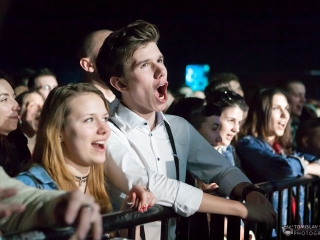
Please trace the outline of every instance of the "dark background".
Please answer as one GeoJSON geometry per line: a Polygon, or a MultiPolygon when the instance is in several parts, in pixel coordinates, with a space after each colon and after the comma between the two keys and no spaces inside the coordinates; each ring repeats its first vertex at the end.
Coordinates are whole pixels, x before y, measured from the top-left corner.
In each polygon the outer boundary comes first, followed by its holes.
{"type": "Polygon", "coordinates": [[[320,93],[318,89],[320,78],[320,1],[280,1],[214,1],[162,0],[142,1],[138,0],[124,1],[106,0],[102,1],[58,0],[0,0],[0,69],[13,74],[24,67],[37,68],[47,67],[51,69],[57,74],[60,84],[81,80],[81,71],[76,53],[84,35],[92,31],[104,28],[114,30],[138,19],[142,19],[155,24],[159,27],[161,36],[159,46],[165,57],[165,61],[169,74],[168,80],[172,89],[176,89],[184,82],[185,66],[192,63],[205,63],[210,65],[211,75],[224,71],[230,71],[239,76],[241,83],[245,89],[254,84],[265,86],[271,86],[287,78],[298,78],[306,83],[308,96],[320,98],[320,93]]]}

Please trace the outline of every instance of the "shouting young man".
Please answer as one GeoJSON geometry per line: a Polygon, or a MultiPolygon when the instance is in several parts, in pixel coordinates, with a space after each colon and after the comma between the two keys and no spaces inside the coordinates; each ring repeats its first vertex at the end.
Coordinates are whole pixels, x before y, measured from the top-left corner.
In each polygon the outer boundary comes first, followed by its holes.
{"type": "MultiPolygon", "coordinates": [[[[221,155],[184,119],[176,116],[161,114],[166,107],[168,82],[167,78],[167,70],[164,64],[164,58],[157,45],[159,33],[155,26],[147,22],[139,20],[121,29],[110,34],[106,39],[99,52],[96,63],[100,77],[109,87],[121,102],[110,118],[111,135],[107,144],[106,174],[113,185],[121,191],[127,193],[133,184],[144,184],[154,193],[158,204],[172,207],[179,215],[188,216],[198,211],[203,212],[233,215],[246,219],[266,223],[268,228],[272,228],[276,220],[276,216],[272,206],[257,187],[251,184],[248,178],[237,168],[230,165],[228,161],[221,155]],[[244,192],[246,204],[206,194],[200,190],[184,183],[187,169],[200,179],[206,183],[213,182],[217,183],[221,192],[227,195],[241,196],[244,192]]],[[[160,223],[152,223],[145,227],[147,239],[160,239],[160,223]]],[[[170,231],[170,239],[174,238],[174,232],[170,231]]]]}

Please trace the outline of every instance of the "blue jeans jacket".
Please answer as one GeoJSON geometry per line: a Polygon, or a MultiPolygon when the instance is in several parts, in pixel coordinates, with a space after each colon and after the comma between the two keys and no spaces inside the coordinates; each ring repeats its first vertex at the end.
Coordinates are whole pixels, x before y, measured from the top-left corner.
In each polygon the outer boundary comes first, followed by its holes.
{"type": "Polygon", "coordinates": [[[17,179],[22,182],[28,186],[30,186],[36,188],[48,190],[58,190],[58,186],[57,185],[42,166],[38,165],[34,165],[36,166],[31,167],[28,171],[20,173],[19,175],[15,177],[17,179]]]}
{"type": "MultiPolygon", "coordinates": [[[[259,183],[267,181],[272,181],[303,176],[305,172],[305,168],[304,161],[299,157],[305,157],[303,159],[311,162],[317,159],[316,157],[308,154],[304,154],[297,152],[295,152],[290,156],[282,154],[280,155],[275,153],[269,144],[264,140],[251,136],[246,136],[239,141],[236,147],[236,151],[241,161],[242,166],[246,174],[253,183],[259,183]]],[[[282,225],[287,224],[287,208],[288,192],[284,190],[283,194],[282,225]]],[[[301,186],[300,193],[300,216],[303,220],[304,188],[301,186]]],[[[273,193],[273,199],[272,203],[275,208],[275,212],[279,210],[277,208],[278,204],[278,192],[273,193]]]]}

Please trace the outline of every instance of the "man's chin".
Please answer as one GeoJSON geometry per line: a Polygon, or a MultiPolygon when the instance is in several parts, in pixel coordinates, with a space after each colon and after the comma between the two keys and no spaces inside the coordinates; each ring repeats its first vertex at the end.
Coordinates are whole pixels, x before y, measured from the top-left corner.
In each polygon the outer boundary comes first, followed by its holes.
{"type": "Polygon", "coordinates": [[[165,110],[167,106],[166,103],[167,102],[160,104],[157,105],[156,110],[157,112],[161,112],[165,110]]]}

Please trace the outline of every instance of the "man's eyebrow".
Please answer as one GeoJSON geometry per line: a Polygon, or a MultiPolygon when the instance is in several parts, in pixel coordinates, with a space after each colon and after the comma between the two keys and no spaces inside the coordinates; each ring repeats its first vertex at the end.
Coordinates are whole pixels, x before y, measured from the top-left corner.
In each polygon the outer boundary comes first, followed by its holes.
{"type": "MultiPolygon", "coordinates": [[[[149,59],[151,58],[148,58],[137,62],[133,62],[132,67],[133,68],[134,68],[139,65],[143,63],[145,63],[151,60],[149,59]]],[[[162,58],[160,59],[164,59],[164,57],[161,53],[161,55],[159,55],[157,59],[162,58]]]]}
{"type": "Polygon", "coordinates": [[[134,62],[132,66],[133,66],[133,68],[143,63],[145,63],[149,61],[151,59],[149,58],[147,59],[146,59],[136,62],[134,62]]]}
{"type": "Polygon", "coordinates": [[[5,95],[3,96],[9,96],[9,94],[7,93],[0,93],[0,97],[1,96],[5,95]]]}

